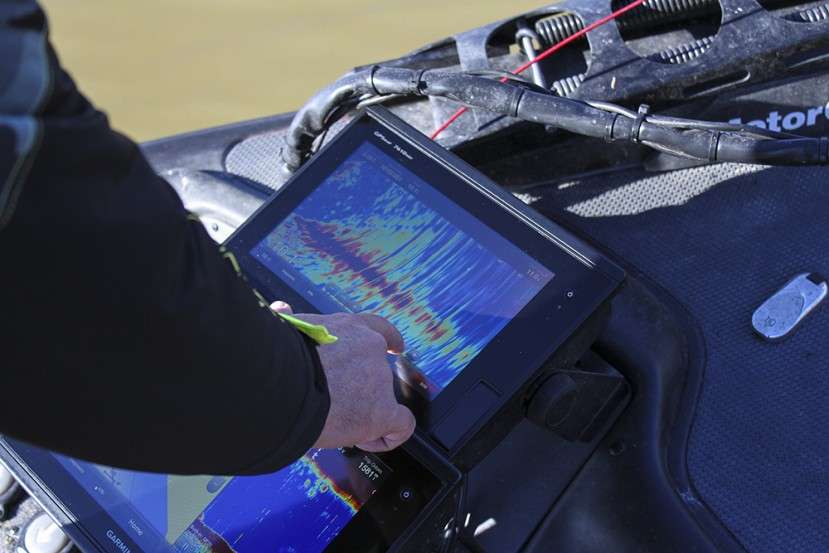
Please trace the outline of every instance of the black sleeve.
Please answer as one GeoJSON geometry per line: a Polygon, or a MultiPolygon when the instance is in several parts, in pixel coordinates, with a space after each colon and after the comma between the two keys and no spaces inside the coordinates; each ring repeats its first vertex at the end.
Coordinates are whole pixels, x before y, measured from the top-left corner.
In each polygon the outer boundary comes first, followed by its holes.
{"type": "Polygon", "coordinates": [[[244,474],[274,471],[300,457],[318,439],[329,409],[328,389],[313,343],[261,304],[165,181],[155,175],[134,143],[109,129],[106,117],[87,102],[60,67],[47,41],[43,13],[32,0],[0,5],[0,298],[1,433],[70,455],[124,468],[185,474],[244,474]]]}

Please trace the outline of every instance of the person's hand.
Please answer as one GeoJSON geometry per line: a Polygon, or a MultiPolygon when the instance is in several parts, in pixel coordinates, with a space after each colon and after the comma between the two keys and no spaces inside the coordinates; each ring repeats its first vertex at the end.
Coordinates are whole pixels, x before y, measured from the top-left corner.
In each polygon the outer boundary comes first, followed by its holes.
{"type": "MultiPolygon", "coordinates": [[[[388,451],[402,444],[413,434],[416,422],[410,410],[397,402],[393,389],[393,374],[386,357],[387,353],[403,353],[404,341],[399,332],[385,319],[376,315],[339,313],[330,315],[300,314],[295,316],[313,324],[323,325],[338,339],[336,343],[318,346],[319,356],[327,379],[331,403],[329,413],[321,435],[315,444],[316,448],[356,447],[371,452],[388,451]]],[[[285,302],[276,302],[270,306],[276,312],[291,313],[291,308],[285,302]]]]}

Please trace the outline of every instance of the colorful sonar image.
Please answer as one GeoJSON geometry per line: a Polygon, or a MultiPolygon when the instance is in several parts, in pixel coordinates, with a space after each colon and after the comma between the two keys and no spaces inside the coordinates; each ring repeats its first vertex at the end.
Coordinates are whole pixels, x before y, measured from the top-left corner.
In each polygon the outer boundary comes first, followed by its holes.
{"type": "Polygon", "coordinates": [[[396,361],[400,375],[431,399],[451,382],[554,276],[550,271],[469,214],[374,145],[367,142],[361,146],[260,243],[250,254],[288,282],[321,312],[341,311],[370,312],[386,317],[402,332],[408,352],[396,361]]]}
{"type": "Polygon", "coordinates": [[[142,528],[143,550],[183,553],[322,553],[389,476],[392,471],[375,456],[355,449],[312,450],[295,463],[273,474],[248,477],[177,476],[142,473],[104,467],[63,457],[58,458],[81,484],[89,488],[112,516],[125,528],[142,528]],[[148,524],[157,538],[151,542],[148,524]]]}
{"type": "Polygon", "coordinates": [[[222,492],[183,533],[175,543],[175,549],[182,552],[207,553],[259,553],[265,551],[280,553],[321,553],[340,532],[375,491],[383,478],[387,477],[388,469],[379,466],[377,461],[365,455],[345,455],[336,450],[313,450],[297,462],[277,473],[265,476],[233,478],[222,492]],[[370,471],[361,467],[367,463],[372,464],[370,471]],[[372,473],[378,480],[371,480],[372,473]]]}

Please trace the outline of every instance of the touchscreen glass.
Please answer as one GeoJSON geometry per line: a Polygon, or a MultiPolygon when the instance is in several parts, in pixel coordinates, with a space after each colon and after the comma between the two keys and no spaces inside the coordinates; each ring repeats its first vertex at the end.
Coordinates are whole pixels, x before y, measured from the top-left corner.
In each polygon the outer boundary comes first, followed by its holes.
{"type": "Polygon", "coordinates": [[[554,276],[552,272],[467,212],[371,142],[362,144],[250,252],[251,256],[288,283],[320,312],[370,312],[386,317],[402,332],[408,352],[394,360],[399,375],[430,400],[446,387],[537,294],[554,276]]]}
{"type": "Polygon", "coordinates": [[[297,462],[273,474],[245,477],[180,476],[134,472],[106,467],[55,455],[68,472],[122,528],[127,529],[144,551],[174,551],[178,553],[260,553],[265,550],[280,553],[320,553],[324,550],[391,474],[391,469],[376,456],[354,449],[342,450],[312,450],[297,462]]]}

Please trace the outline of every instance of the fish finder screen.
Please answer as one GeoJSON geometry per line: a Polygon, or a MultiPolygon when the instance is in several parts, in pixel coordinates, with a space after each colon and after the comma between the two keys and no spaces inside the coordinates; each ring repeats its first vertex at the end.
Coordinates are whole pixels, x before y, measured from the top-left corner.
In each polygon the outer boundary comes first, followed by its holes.
{"type": "Polygon", "coordinates": [[[443,390],[538,293],[554,276],[552,272],[453,202],[371,142],[362,144],[249,253],[290,285],[321,312],[371,312],[389,319],[404,336],[407,352],[394,360],[399,375],[430,400],[443,390]]]}
{"type": "Polygon", "coordinates": [[[135,472],[101,466],[56,455],[59,462],[85,488],[98,504],[148,552],[205,553],[322,553],[390,475],[392,471],[376,456],[354,449],[336,450],[312,450],[297,462],[273,474],[245,477],[180,476],[135,472]]]}

